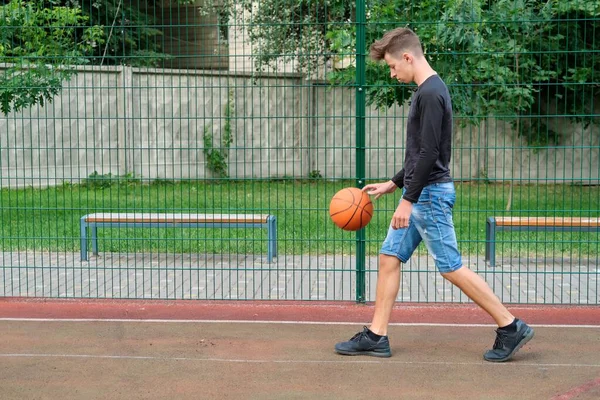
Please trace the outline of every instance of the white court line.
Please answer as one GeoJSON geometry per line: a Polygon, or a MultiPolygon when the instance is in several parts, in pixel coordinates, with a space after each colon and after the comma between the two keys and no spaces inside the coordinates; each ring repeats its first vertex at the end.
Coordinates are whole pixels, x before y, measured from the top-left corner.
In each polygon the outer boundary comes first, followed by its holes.
{"type": "MultiPolygon", "coordinates": [[[[0,318],[0,322],[6,321],[23,322],[116,322],[139,323],[197,323],[216,324],[220,323],[229,324],[270,324],[325,325],[368,325],[368,322],[330,322],[326,321],[322,322],[314,321],[280,321],[258,320],[186,320],[164,319],[91,319],[81,318],[77,319],[53,318],[0,318]]],[[[490,327],[495,328],[496,324],[488,324],[434,323],[390,323],[389,326],[410,326],[441,327],[490,327]]],[[[547,324],[528,324],[533,327],[558,328],[577,328],[600,329],[600,325],[581,325],[547,324]]]]}
{"type": "Polygon", "coordinates": [[[175,357],[153,356],[106,355],[72,354],[57,354],[43,353],[39,354],[25,353],[0,353],[0,358],[74,358],[97,359],[135,360],[168,361],[217,362],[228,363],[267,364],[271,363],[278,364],[391,364],[414,365],[437,365],[450,366],[454,365],[473,366],[503,366],[517,367],[522,366],[529,367],[533,366],[538,367],[569,367],[600,368],[600,364],[579,364],[557,363],[525,363],[521,362],[505,363],[472,362],[412,361],[388,360],[358,360],[354,358],[347,357],[343,357],[339,360],[301,360],[281,359],[277,360],[257,359],[234,359],[212,358],[175,357]]]}

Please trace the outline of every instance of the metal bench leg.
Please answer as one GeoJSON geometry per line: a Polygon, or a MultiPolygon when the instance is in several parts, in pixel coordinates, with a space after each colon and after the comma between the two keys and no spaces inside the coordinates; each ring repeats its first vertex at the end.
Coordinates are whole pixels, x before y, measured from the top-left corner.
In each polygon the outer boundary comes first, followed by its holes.
{"type": "Polygon", "coordinates": [[[87,255],[87,229],[86,224],[85,217],[80,218],[80,241],[81,261],[86,261],[88,260],[87,255]]]}
{"type": "Polygon", "coordinates": [[[278,254],[277,251],[277,224],[276,217],[274,216],[272,216],[273,236],[273,254],[276,258],[278,254]]]}
{"type": "Polygon", "coordinates": [[[486,226],[486,236],[485,261],[488,261],[491,267],[494,268],[495,266],[495,252],[496,230],[496,225],[495,218],[491,217],[487,219],[486,226]]]}
{"type": "Polygon", "coordinates": [[[98,255],[98,243],[97,226],[94,224],[91,225],[92,237],[92,251],[94,255],[98,255]]]}
{"type": "Polygon", "coordinates": [[[267,260],[270,264],[273,260],[273,258],[277,256],[277,235],[276,228],[277,230],[276,221],[276,216],[269,216],[267,221],[268,237],[268,255],[267,260]]]}

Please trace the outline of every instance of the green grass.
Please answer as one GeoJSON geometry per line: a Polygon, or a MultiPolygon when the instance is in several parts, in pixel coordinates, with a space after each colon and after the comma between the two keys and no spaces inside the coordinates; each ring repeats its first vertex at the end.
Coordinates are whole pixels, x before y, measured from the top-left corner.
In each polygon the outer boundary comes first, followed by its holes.
{"type": "MultiPolygon", "coordinates": [[[[223,181],[215,183],[197,182],[144,184],[133,180],[97,187],[70,185],[44,189],[0,190],[1,217],[0,224],[0,249],[4,251],[27,250],[79,252],[79,218],[91,212],[187,212],[210,213],[270,213],[278,216],[278,254],[354,254],[356,233],[338,230],[328,218],[329,200],[337,190],[352,185],[351,181],[331,182],[316,180],[308,182],[278,181],[223,181]]],[[[457,203],[453,215],[462,254],[484,254],[485,221],[488,216],[600,216],[600,188],[570,185],[529,185],[514,187],[511,213],[505,212],[508,195],[508,185],[457,183],[457,203]]],[[[262,254],[266,252],[266,234],[265,230],[223,229],[99,229],[101,252],[236,253],[262,254]]],[[[595,233],[501,232],[498,236],[497,251],[504,256],[595,257],[600,253],[599,235],[595,233]]],[[[367,254],[377,254],[399,197],[399,191],[375,201],[375,216],[366,229],[367,254]]],[[[422,246],[418,252],[425,253],[422,246]]]]}

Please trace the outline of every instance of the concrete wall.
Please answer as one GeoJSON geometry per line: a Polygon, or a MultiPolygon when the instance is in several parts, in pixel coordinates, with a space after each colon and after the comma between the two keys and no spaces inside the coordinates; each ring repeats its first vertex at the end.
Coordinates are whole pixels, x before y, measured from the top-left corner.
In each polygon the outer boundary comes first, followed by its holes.
{"type": "MultiPolygon", "coordinates": [[[[228,159],[229,175],[233,178],[307,177],[317,169],[324,178],[355,178],[355,103],[353,90],[348,88],[328,88],[293,74],[253,77],[249,74],[212,71],[95,67],[81,69],[50,104],[0,117],[0,187],[46,186],[57,185],[65,181],[77,183],[94,172],[119,175],[131,173],[144,179],[202,179],[213,176],[206,166],[203,150],[203,134],[206,126],[212,130],[217,144],[225,124],[224,109],[231,95],[234,111],[231,119],[233,140],[228,159]]],[[[501,121],[491,120],[478,126],[456,127],[452,167],[454,178],[464,180],[479,178],[506,180],[515,179],[524,182],[600,184],[599,143],[600,134],[596,126],[585,127],[558,119],[550,123],[566,137],[562,146],[532,150],[515,138],[510,126],[501,121]]],[[[388,110],[367,109],[367,179],[387,179],[401,167],[404,156],[406,113],[405,107],[394,107],[388,110]]]]}
{"type": "Polygon", "coordinates": [[[68,82],[64,82],[62,92],[44,107],[35,107],[16,113],[0,116],[0,187],[44,186],[60,184],[64,181],[79,182],[95,170],[119,173],[126,171],[125,161],[127,122],[130,117],[126,111],[126,93],[123,69],[112,67],[104,67],[100,70],[89,68],[76,75],[68,82]]]}

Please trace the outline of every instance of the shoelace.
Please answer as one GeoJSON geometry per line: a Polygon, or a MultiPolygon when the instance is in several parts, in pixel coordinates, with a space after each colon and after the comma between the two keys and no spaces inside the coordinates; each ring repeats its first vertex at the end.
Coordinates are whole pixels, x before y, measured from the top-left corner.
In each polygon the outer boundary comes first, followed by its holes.
{"type": "Polygon", "coordinates": [[[499,330],[496,330],[497,335],[495,341],[493,348],[494,349],[498,349],[503,348],[505,344],[505,342],[506,338],[507,340],[508,334],[498,329],[499,330]]]}
{"type": "Polygon", "coordinates": [[[363,331],[359,332],[353,336],[350,340],[351,341],[360,341],[361,338],[367,335],[366,330],[365,328],[363,331]]]}

